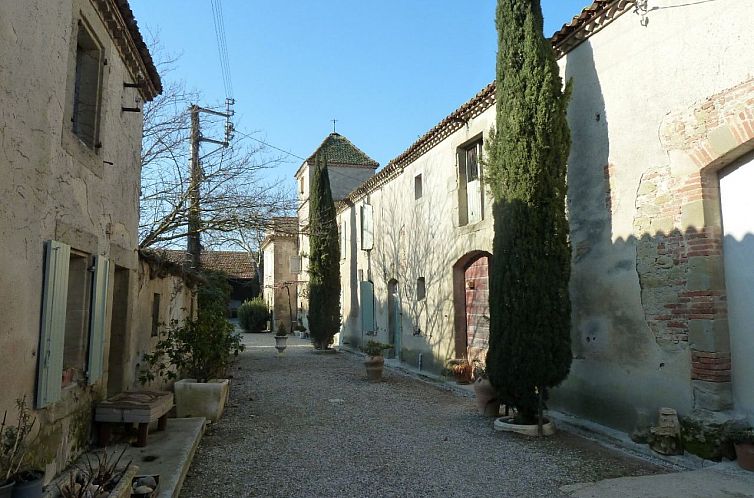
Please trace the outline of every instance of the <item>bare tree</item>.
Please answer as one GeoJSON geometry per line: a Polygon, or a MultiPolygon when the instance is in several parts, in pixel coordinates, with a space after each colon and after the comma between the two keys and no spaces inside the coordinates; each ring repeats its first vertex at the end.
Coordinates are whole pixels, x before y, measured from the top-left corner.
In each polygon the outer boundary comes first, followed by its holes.
{"type": "MultiPolygon", "coordinates": [[[[141,158],[142,172],[140,225],[139,230],[140,248],[174,246],[187,236],[190,204],[190,140],[191,128],[189,106],[200,99],[198,92],[187,90],[185,83],[179,80],[170,80],[169,76],[177,61],[176,57],[166,56],[156,43],[152,43],[157,65],[165,81],[163,93],[144,106],[144,129],[141,158]]],[[[272,155],[247,133],[240,138],[231,140],[228,147],[206,146],[202,148],[201,164],[202,176],[199,188],[201,200],[201,222],[199,230],[207,247],[232,245],[250,250],[273,218],[290,212],[294,204],[292,193],[279,179],[271,178],[271,169],[284,161],[284,157],[272,155]],[[250,243],[238,244],[244,240],[250,243]]],[[[224,136],[223,123],[217,119],[207,118],[201,123],[204,136],[224,136]]]]}

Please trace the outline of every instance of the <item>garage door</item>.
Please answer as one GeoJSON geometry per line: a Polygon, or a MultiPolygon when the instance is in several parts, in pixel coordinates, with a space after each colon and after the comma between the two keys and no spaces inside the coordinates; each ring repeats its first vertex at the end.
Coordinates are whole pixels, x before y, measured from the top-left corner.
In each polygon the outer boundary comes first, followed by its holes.
{"type": "Polygon", "coordinates": [[[732,376],[734,400],[737,409],[747,413],[749,418],[754,422],[754,345],[754,157],[721,173],[720,182],[724,237],[723,249],[728,305],[732,360],[732,376]]]}

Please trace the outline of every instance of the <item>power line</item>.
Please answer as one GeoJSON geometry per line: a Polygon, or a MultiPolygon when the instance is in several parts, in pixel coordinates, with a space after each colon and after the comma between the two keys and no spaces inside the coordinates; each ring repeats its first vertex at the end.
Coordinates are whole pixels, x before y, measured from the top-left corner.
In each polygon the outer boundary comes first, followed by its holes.
{"type": "Polygon", "coordinates": [[[266,146],[284,153],[288,155],[304,161],[308,160],[307,159],[278,147],[263,141],[243,132],[236,129],[234,132],[246,138],[250,139],[259,143],[266,146]]]}
{"type": "Polygon", "coordinates": [[[213,23],[216,36],[220,66],[226,98],[231,98],[233,94],[233,90],[226,36],[223,11],[222,8],[222,0],[211,0],[211,5],[213,13],[213,23]]]}

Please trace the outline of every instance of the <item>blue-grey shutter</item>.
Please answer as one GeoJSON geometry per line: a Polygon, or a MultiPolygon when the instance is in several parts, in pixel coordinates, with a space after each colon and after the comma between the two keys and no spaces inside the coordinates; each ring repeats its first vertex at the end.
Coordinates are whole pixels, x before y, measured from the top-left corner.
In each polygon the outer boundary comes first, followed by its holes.
{"type": "Polygon", "coordinates": [[[361,207],[361,216],[362,238],[362,250],[369,250],[373,249],[373,241],[374,237],[373,232],[373,206],[366,204],[361,207]]]}
{"type": "Polygon", "coordinates": [[[100,379],[102,375],[104,356],[104,346],[105,320],[109,282],[109,260],[102,256],[95,256],[94,277],[90,323],[89,340],[88,377],[88,384],[94,384],[100,379]]]}
{"type": "Polygon", "coordinates": [[[38,368],[36,406],[42,408],[60,399],[63,363],[67,297],[70,254],[70,246],[56,241],[46,241],[45,246],[45,254],[40,341],[38,353],[38,368]]]}
{"type": "Polygon", "coordinates": [[[373,283],[368,281],[361,281],[359,287],[360,287],[361,307],[362,331],[366,332],[370,332],[374,331],[374,296],[373,283]]]}

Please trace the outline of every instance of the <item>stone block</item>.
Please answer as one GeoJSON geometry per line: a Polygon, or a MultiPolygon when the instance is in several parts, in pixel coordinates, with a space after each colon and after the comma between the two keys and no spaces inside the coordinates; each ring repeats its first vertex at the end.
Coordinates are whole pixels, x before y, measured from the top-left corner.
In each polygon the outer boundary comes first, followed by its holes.
{"type": "Polygon", "coordinates": [[[724,289],[724,283],[721,256],[696,256],[688,258],[687,283],[687,290],[720,290],[724,289]]]}
{"type": "Polygon", "coordinates": [[[697,380],[693,380],[692,385],[694,404],[694,409],[707,410],[715,412],[728,410],[732,409],[733,405],[731,382],[712,382],[697,380]]]}
{"type": "Polygon", "coordinates": [[[730,130],[727,126],[722,126],[710,132],[708,136],[710,147],[717,157],[721,156],[732,150],[738,146],[738,142],[730,130]]]}
{"type": "Polygon", "coordinates": [[[681,227],[684,231],[691,227],[700,230],[705,226],[705,208],[703,200],[697,200],[683,205],[681,216],[681,227]]]}
{"type": "Polygon", "coordinates": [[[690,347],[698,351],[715,352],[730,352],[730,336],[728,326],[728,320],[724,319],[717,319],[715,320],[689,320],[689,337],[690,347]]]}

